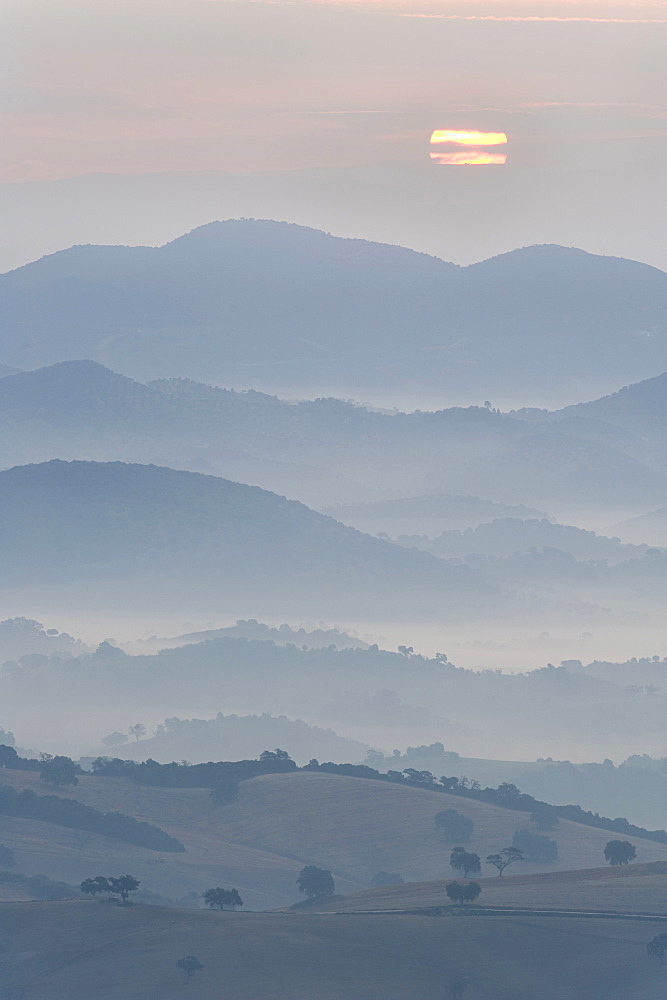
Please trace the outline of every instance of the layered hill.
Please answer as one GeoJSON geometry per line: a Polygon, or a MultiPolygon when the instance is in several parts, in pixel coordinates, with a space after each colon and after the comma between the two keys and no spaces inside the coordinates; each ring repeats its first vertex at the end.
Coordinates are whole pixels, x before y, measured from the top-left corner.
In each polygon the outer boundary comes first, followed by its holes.
{"type": "Polygon", "coordinates": [[[541,511],[608,510],[608,523],[662,503],[667,475],[661,448],[650,447],[643,425],[631,430],[618,426],[588,421],[532,420],[479,407],[455,408],[429,413],[381,413],[340,400],[321,399],[294,404],[257,392],[234,392],[184,380],[157,380],[145,386],[90,361],[75,361],[0,379],[0,415],[6,432],[0,445],[0,466],[59,458],[152,463],[216,474],[298,498],[318,507],[407,495],[409,499],[389,501],[388,509],[348,509],[352,523],[376,525],[400,516],[404,531],[421,531],[425,519],[439,531],[466,526],[501,516],[538,516],[541,511]]]}
{"type": "MultiPolygon", "coordinates": [[[[225,806],[212,805],[208,788],[164,788],[119,778],[82,775],[76,788],[58,793],[103,811],[118,810],[139,820],[157,825],[184,844],[185,853],[161,853],[96,834],[81,838],[78,831],[42,821],[2,816],[2,843],[16,851],[16,870],[28,875],[41,874],[75,885],[86,877],[123,870],[134,874],[146,889],[177,900],[215,885],[236,885],[248,908],[259,909],[289,905],[299,898],[295,880],[303,865],[314,864],[332,870],[338,893],[345,895],[367,888],[378,871],[397,872],[407,883],[450,878],[449,857],[452,847],[435,828],[435,814],[451,807],[475,823],[467,849],[483,858],[511,843],[515,830],[533,827],[528,814],[470,799],[379,781],[318,772],[263,775],[240,783],[237,800],[225,806]]],[[[561,819],[558,827],[548,835],[558,843],[558,856],[555,862],[524,862],[523,875],[594,868],[604,863],[603,849],[614,833],[561,819]]],[[[49,794],[35,772],[1,770],[0,784],[49,794]]],[[[638,862],[667,862],[667,844],[629,837],[636,845],[638,862]]],[[[606,909],[616,908],[611,889],[606,909]]]]}
{"type": "Polygon", "coordinates": [[[351,610],[361,602],[378,610],[385,604],[422,606],[426,600],[440,604],[445,598],[460,609],[496,596],[466,568],[449,567],[427,554],[406,551],[345,526],[300,504],[260,489],[212,477],[164,468],[117,463],[69,462],[55,461],[0,472],[0,502],[3,512],[0,541],[5,569],[4,588],[80,587],[82,594],[94,582],[98,594],[110,592],[139,606],[150,607],[164,598],[187,601],[223,596],[273,602],[275,609],[322,608],[324,599],[351,610]]]}
{"type": "Polygon", "coordinates": [[[208,224],[160,248],[80,246],[51,255],[0,277],[0,297],[5,340],[0,340],[0,354],[7,364],[25,368],[88,356],[139,378],[182,375],[294,394],[322,390],[345,396],[373,391],[393,403],[408,385],[413,397],[468,403],[473,398],[524,397],[526,385],[553,398],[571,396],[574,371],[579,394],[590,387],[649,377],[664,367],[666,275],[646,265],[555,246],[528,247],[464,268],[402,248],[334,237],[305,227],[267,221],[232,220],[208,224]]]}
{"type": "Polygon", "coordinates": [[[626,921],[488,917],[444,920],[410,915],[366,915],[205,913],[140,906],[123,908],[101,902],[7,903],[0,913],[7,930],[6,949],[11,959],[2,969],[6,990],[28,990],[31,1000],[68,1000],[79,996],[94,1000],[171,1000],[182,996],[186,977],[175,967],[178,958],[195,954],[203,968],[190,983],[190,991],[207,1000],[218,1000],[222,991],[242,1000],[331,1000],[354,996],[355,1000],[440,998],[453,982],[464,980],[471,996],[502,999],[538,996],[543,1000],[629,1000],[660,1000],[664,995],[663,969],[645,955],[645,942],[661,931],[663,924],[626,921]]]}

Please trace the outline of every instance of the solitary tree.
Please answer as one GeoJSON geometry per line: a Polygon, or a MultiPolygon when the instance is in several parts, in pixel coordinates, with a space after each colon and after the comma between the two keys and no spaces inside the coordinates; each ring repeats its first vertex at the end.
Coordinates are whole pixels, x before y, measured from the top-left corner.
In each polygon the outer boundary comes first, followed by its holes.
{"type": "Polygon", "coordinates": [[[452,843],[452,842],[461,844],[466,843],[470,840],[474,827],[473,821],[464,816],[454,809],[446,809],[436,814],[435,819],[436,830],[443,834],[445,841],[452,843]]]}
{"type": "Polygon", "coordinates": [[[137,724],[130,726],[128,730],[129,734],[134,737],[137,742],[146,735],[146,729],[145,725],[141,723],[137,723],[137,724]]]}
{"type": "Polygon", "coordinates": [[[226,776],[219,780],[211,790],[210,795],[211,802],[215,805],[224,805],[233,802],[238,797],[239,784],[238,780],[230,776],[226,776]]]}
{"type": "Polygon", "coordinates": [[[14,747],[4,744],[0,744],[0,768],[14,768],[18,760],[18,754],[14,747]]]}
{"type": "Polygon", "coordinates": [[[486,862],[497,868],[499,877],[503,875],[505,868],[518,861],[523,861],[524,857],[523,852],[514,846],[510,846],[503,849],[498,853],[487,856],[486,862]]]}
{"type": "Polygon", "coordinates": [[[612,866],[625,865],[634,860],[637,854],[636,847],[628,841],[612,840],[607,843],[604,849],[604,857],[612,866]]]}
{"type": "Polygon", "coordinates": [[[78,782],[77,774],[82,770],[68,756],[55,756],[47,760],[43,761],[40,771],[40,778],[46,783],[56,787],[67,785],[77,786],[78,782]]]}
{"type": "Polygon", "coordinates": [[[448,982],[448,996],[453,1000],[459,1000],[467,990],[468,983],[464,978],[456,976],[451,978],[448,982]]]}
{"type": "Polygon", "coordinates": [[[100,876],[96,876],[98,877],[85,879],[80,885],[80,889],[84,894],[88,894],[94,897],[94,896],[100,893],[112,894],[112,889],[107,878],[100,876]]]}
{"type": "Polygon", "coordinates": [[[475,853],[467,853],[463,847],[455,847],[451,853],[450,858],[450,866],[456,871],[463,872],[463,876],[467,878],[469,873],[479,873],[481,870],[481,862],[479,856],[475,853]]]}
{"type": "Polygon", "coordinates": [[[234,909],[239,906],[244,906],[243,902],[238,892],[235,888],[228,890],[221,887],[216,887],[208,889],[204,894],[204,901],[207,906],[213,909],[223,910],[227,907],[234,909]]]}
{"type": "Polygon", "coordinates": [[[101,743],[105,746],[111,749],[115,748],[127,742],[128,740],[128,736],[122,733],[116,731],[111,733],[102,739],[101,743]]]}
{"type": "Polygon", "coordinates": [[[331,872],[313,865],[308,865],[303,868],[299,874],[297,882],[300,892],[305,894],[308,898],[311,901],[333,896],[335,889],[335,884],[331,872]]]}
{"type": "Polygon", "coordinates": [[[130,875],[125,875],[121,876],[108,878],[108,882],[113,894],[119,895],[121,899],[121,905],[128,905],[130,892],[135,892],[139,887],[140,883],[137,879],[130,875]]]}
{"type": "Polygon", "coordinates": [[[544,803],[537,803],[530,814],[531,819],[540,830],[549,830],[553,829],[558,825],[559,821],[558,813],[554,806],[544,803]]]}
{"type": "Polygon", "coordinates": [[[176,963],[177,968],[182,969],[185,973],[187,983],[197,972],[203,970],[204,967],[197,957],[191,955],[180,959],[176,963]]]}
{"type": "Polygon", "coordinates": [[[649,955],[658,958],[661,965],[664,965],[664,958],[667,953],[667,933],[662,933],[653,938],[651,941],[646,944],[646,950],[649,955]]]}
{"type": "Polygon", "coordinates": [[[481,893],[481,888],[477,882],[461,883],[453,881],[447,884],[445,888],[446,894],[451,901],[455,903],[460,903],[473,902],[478,898],[481,893]]]}

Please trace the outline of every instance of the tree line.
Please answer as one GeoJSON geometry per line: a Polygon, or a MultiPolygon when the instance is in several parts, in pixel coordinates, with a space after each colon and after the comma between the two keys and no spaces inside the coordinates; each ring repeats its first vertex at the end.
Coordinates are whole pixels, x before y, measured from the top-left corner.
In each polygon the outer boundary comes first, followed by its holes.
{"type": "Polygon", "coordinates": [[[74,800],[52,795],[39,795],[28,789],[19,792],[8,786],[0,786],[0,815],[39,820],[70,828],[101,834],[122,841],[162,852],[185,852],[183,844],[160,828],[116,811],[104,813],[74,800]]]}

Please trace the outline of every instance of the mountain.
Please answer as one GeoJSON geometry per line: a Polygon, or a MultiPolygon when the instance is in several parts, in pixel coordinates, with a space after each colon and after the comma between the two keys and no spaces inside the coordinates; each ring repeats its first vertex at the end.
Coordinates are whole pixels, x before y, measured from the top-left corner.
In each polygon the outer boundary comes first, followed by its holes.
{"type": "MultiPolygon", "coordinates": [[[[664,496],[667,469],[642,454],[642,437],[608,424],[605,438],[592,441],[587,427],[575,432],[562,421],[532,421],[480,407],[454,408],[435,412],[381,413],[342,400],[322,399],[293,403],[255,391],[237,392],[181,379],[139,383],[91,361],[71,361],[0,379],[0,419],[5,433],[0,444],[0,467],[55,458],[150,463],[217,475],[297,498],[336,515],[331,503],[368,501],[390,496],[413,494],[413,498],[389,503],[410,506],[409,517],[426,514],[436,532],[503,516],[540,516],[540,511],[607,510],[609,522],[659,504],[664,496]]],[[[350,518],[353,525],[394,534],[394,525],[376,527],[375,509],[369,522],[350,518]]],[[[424,531],[412,521],[402,531],[424,531]]]]}
{"type": "Polygon", "coordinates": [[[594,387],[650,377],[664,366],[666,274],[648,265],[556,246],[528,247],[464,268],[404,248],[340,238],[300,226],[269,221],[233,220],[205,225],[159,248],[80,246],[51,255],[0,276],[1,353],[7,362],[25,369],[86,356],[140,379],[181,376],[296,395],[319,393],[381,397],[388,403],[422,400],[439,405],[502,397],[532,403],[577,397],[594,387]]]}
{"type": "MultiPolygon", "coordinates": [[[[369,747],[359,742],[340,737],[333,730],[309,725],[301,720],[267,715],[239,715],[218,713],[213,719],[189,719],[169,718],[159,726],[154,736],[116,747],[113,754],[141,762],[149,758],[163,763],[186,759],[194,764],[221,758],[226,760],[253,759],[260,752],[257,748],[278,746],[287,751],[298,764],[303,765],[313,758],[341,763],[364,758],[369,747]]],[[[100,752],[109,753],[108,748],[101,748],[100,752]]]]}
{"type": "Polygon", "coordinates": [[[300,504],[260,489],[209,476],[152,466],[54,461],[0,472],[0,503],[3,513],[0,531],[4,588],[58,589],[69,585],[81,594],[112,594],[127,606],[153,609],[164,599],[175,601],[178,608],[198,606],[205,595],[209,609],[222,600],[264,602],[292,613],[297,609],[372,608],[377,612],[388,607],[422,609],[446,603],[450,611],[470,609],[498,596],[465,568],[450,567],[430,555],[408,551],[345,526],[300,504]]]}
{"type": "Polygon", "coordinates": [[[433,536],[448,530],[463,530],[502,518],[548,518],[544,512],[521,505],[508,505],[472,496],[443,495],[421,496],[346,505],[341,504],[323,508],[322,511],[363,531],[376,534],[382,532],[396,538],[399,534],[424,534],[433,536]]]}
{"type": "Polygon", "coordinates": [[[646,513],[636,517],[628,519],[609,528],[609,532],[614,532],[627,541],[634,543],[644,543],[667,547],[667,506],[660,509],[646,513]]]}

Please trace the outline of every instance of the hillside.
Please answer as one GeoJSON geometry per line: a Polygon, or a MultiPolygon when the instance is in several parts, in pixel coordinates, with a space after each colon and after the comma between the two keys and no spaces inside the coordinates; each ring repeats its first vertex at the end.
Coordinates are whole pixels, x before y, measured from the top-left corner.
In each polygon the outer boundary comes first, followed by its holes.
{"type": "MultiPolygon", "coordinates": [[[[667,890],[667,861],[613,868],[609,867],[540,873],[527,875],[513,874],[518,866],[511,869],[502,878],[473,876],[483,890],[478,901],[478,906],[577,911],[649,914],[665,916],[665,902],[667,890]]],[[[315,905],[318,912],[353,913],[367,911],[390,911],[451,906],[444,887],[456,876],[453,872],[446,879],[432,882],[417,882],[372,889],[315,905]]]]}
{"type": "Polygon", "coordinates": [[[338,734],[391,751],[396,746],[445,740],[462,755],[513,758],[552,756],[557,759],[605,759],[611,747],[619,758],[641,751],[660,757],[665,755],[664,725],[666,700],[663,662],[626,664],[614,673],[602,664],[593,677],[576,662],[558,667],[551,665],[522,674],[464,669],[442,659],[380,649],[307,649],[242,638],[226,637],[141,656],[129,656],[105,642],[93,653],[70,658],[30,656],[6,663],[0,672],[0,700],[14,707],[10,723],[21,743],[62,745],[64,729],[88,744],[77,752],[88,753],[104,733],[126,728],[138,718],[151,728],[172,716],[207,718],[217,712],[244,714],[264,712],[333,728],[338,734]]]}
{"type": "Polygon", "coordinates": [[[100,902],[5,904],[0,913],[8,932],[5,948],[11,959],[2,972],[12,988],[28,987],[30,1000],[69,1000],[76,995],[92,1000],[167,1000],[182,996],[184,977],[175,967],[178,957],[196,955],[204,967],[191,984],[190,991],[207,1000],[217,1000],[223,993],[244,1000],[337,1000],[345,996],[357,1000],[412,1000],[416,997],[439,1000],[451,979],[465,978],[471,1000],[539,997],[544,1000],[635,1000],[659,1000],[664,994],[664,970],[645,955],[645,942],[660,931],[662,924],[598,920],[575,921],[552,918],[477,918],[473,921],[397,915],[375,916],[197,913],[141,906],[123,908],[100,902]]]}
{"type": "Polygon", "coordinates": [[[55,458],[150,463],[215,474],[300,499],[367,531],[438,533],[449,528],[463,528],[497,517],[539,517],[542,510],[607,510],[609,520],[636,513],[662,502],[667,473],[658,448],[649,449],[644,435],[604,423],[605,433],[599,433],[600,422],[561,420],[535,422],[481,407],[451,408],[435,412],[386,413],[335,399],[306,400],[296,404],[257,392],[236,392],[182,379],[156,380],[146,386],[91,361],[70,361],[0,379],[0,416],[6,431],[0,446],[0,465],[26,464],[55,458]],[[359,503],[412,492],[415,497],[359,507],[359,503]]]}
{"type": "Polygon", "coordinates": [[[87,356],[138,378],[183,376],[292,394],[315,391],[345,396],[373,393],[393,406],[409,384],[412,398],[428,396],[442,405],[503,397],[541,406],[539,395],[571,400],[573,371],[577,371],[577,396],[587,388],[650,377],[664,367],[666,274],[647,265],[556,246],[528,247],[464,268],[399,247],[339,238],[299,226],[269,221],[232,220],[204,225],[162,247],[79,246],[50,255],[0,277],[3,329],[0,354],[7,363],[24,369],[87,356]],[[524,399],[528,383],[535,398],[524,399]]]}
{"type": "Polygon", "coordinates": [[[616,532],[627,542],[636,543],[642,542],[659,546],[667,546],[667,506],[658,510],[652,511],[616,524],[609,530],[616,532]]]}
{"type": "Polygon", "coordinates": [[[320,612],[327,600],[330,609],[347,607],[348,614],[364,606],[378,613],[384,607],[421,609],[447,598],[448,607],[462,611],[496,596],[466,568],[449,567],[428,554],[410,552],[347,527],[298,503],[256,488],[208,476],[152,466],[51,461],[45,464],[19,467],[0,473],[0,502],[3,510],[0,543],[5,569],[3,587],[45,589],[70,585],[85,603],[92,583],[96,592],[134,609],[155,607],[163,599],[191,609],[205,594],[210,607],[224,596],[235,601],[271,602],[274,610],[320,612]]]}
{"type": "MultiPolygon", "coordinates": [[[[117,778],[82,776],[78,786],[65,794],[102,811],[117,810],[143,821],[154,823],[186,845],[185,854],[164,854],[92,834],[83,844],[75,831],[44,822],[1,817],[1,842],[16,851],[16,870],[29,875],[39,873],[73,884],[114,867],[129,871],[142,880],[142,887],[176,900],[214,885],[235,885],[249,908],[258,909],[289,905],[298,898],[295,881],[303,864],[316,864],[332,870],[339,893],[346,894],[366,888],[377,871],[395,871],[409,882],[448,878],[450,847],[435,830],[434,816],[443,809],[454,808],[474,821],[475,828],[468,848],[483,857],[510,843],[515,830],[532,826],[527,815],[478,801],[381,782],[323,773],[302,772],[259,777],[240,783],[238,800],[223,807],[212,806],[207,789],[160,788],[117,778]]],[[[558,861],[550,863],[523,863],[525,873],[593,868],[600,864],[605,843],[614,836],[610,832],[563,820],[550,836],[558,842],[558,861]]],[[[44,793],[44,786],[34,772],[1,771],[0,783],[44,793]]],[[[667,845],[647,840],[636,840],[639,862],[667,861],[667,845]]]]}

